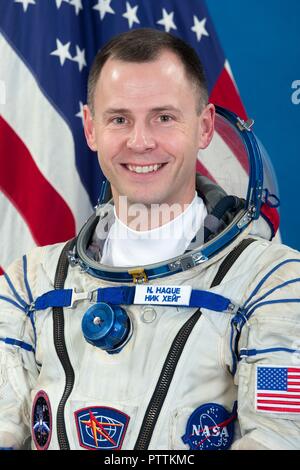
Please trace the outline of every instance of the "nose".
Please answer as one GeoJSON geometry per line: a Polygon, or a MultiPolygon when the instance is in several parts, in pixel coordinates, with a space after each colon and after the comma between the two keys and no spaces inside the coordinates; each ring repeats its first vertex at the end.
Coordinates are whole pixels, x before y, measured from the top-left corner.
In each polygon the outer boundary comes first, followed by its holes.
{"type": "Polygon", "coordinates": [[[151,131],[146,124],[136,123],[135,124],[129,136],[127,142],[127,148],[135,152],[142,153],[151,149],[155,148],[155,141],[151,131]]]}

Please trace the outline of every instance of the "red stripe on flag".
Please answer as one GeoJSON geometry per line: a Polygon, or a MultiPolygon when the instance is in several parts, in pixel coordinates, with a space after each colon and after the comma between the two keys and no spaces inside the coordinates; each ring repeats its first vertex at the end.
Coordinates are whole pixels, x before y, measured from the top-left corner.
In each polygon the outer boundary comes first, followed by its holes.
{"type": "Polygon", "coordinates": [[[276,405],[278,404],[278,405],[282,404],[289,405],[296,405],[300,406],[300,400],[295,401],[283,400],[260,400],[262,399],[258,400],[258,403],[261,403],[268,404],[268,403],[276,405]]]}
{"type": "Polygon", "coordinates": [[[261,207],[261,212],[265,217],[271,224],[274,232],[274,234],[276,234],[279,227],[280,222],[280,218],[278,210],[276,208],[268,206],[266,203],[263,203],[261,207]]]}
{"type": "Polygon", "coordinates": [[[0,117],[0,164],[1,168],[0,177],[0,187],[5,195],[14,205],[20,213],[26,222],[36,243],[39,245],[51,244],[68,239],[74,236],[75,232],[75,221],[72,212],[66,203],[41,173],[24,143],[4,119],[0,117]]]}
{"type": "Polygon", "coordinates": [[[234,112],[243,119],[247,119],[247,115],[241,99],[239,95],[235,85],[233,81],[225,67],[224,67],[210,95],[210,101],[215,104],[221,106],[230,110],[234,112]]]}
{"type": "Polygon", "coordinates": [[[300,400],[300,395],[294,395],[289,393],[285,394],[266,393],[260,394],[259,392],[257,395],[259,399],[259,397],[263,397],[286,398],[299,398],[300,400]]]}
{"type": "Polygon", "coordinates": [[[277,407],[273,407],[257,406],[257,409],[267,411],[272,411],[292,413],[300,413],[300,408],[291,408],[277,407]]]}

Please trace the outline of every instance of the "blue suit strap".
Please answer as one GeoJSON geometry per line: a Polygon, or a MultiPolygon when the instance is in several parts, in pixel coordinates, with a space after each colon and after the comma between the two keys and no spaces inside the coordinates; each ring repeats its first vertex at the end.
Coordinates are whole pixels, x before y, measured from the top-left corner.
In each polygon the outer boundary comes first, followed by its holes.
{"type": "Polygon", "coordinates": [[[208,291],[198,290],[192,290],[189,307],[200,307],[221,312],[222,311],[226,311],[230,310],[231,303],[230,299],[224,297],[218,294],[213,293],[208,291]]]}
{"type": "MultiPolygon", "coordinates": [[[[32,310],[38,311],[54,307],[73,307],[76,302],[86,300],[92,302],[104,302],[113,305],[131,305],[133,304],[140,305],[152,303],[147,301],[135,301],[136,286],[119,286],[117,287],[100,288],[87,292],[77,292],[73,289],[59,289],[50,291],[38,297],[32,305],[32,310]]],[[[204,308],[220,312],[233,312],[235,308],[230,299],[209,291],[197,290],[192,290],[188,303],[180,306],[187,307],[191,307],[204,308]]],[[[165,305],[177,307],[179,305],[175,302],[171,304],[168,301],[159,300],[151,302],[156,305],[165,305]]]]}
{"type": "Polygon", "coordinates": [[[50,291],[40,296],[35,300],[33,308],[35,310],[42,310],[46,309],[50,307],[66,307],[71,305],[72,294],[73,290],[71,289],[55,289],[57,290],[50,291]]]}
{"type": "Polygon", "coordinates": [[[119,287],[103,288],[99,288],[97,291],[97,302],[103,302],[110,303],[116,305],[129,305],[133,304],[135,293],[136,288],[128,286],[117,286],[119,287]]]}

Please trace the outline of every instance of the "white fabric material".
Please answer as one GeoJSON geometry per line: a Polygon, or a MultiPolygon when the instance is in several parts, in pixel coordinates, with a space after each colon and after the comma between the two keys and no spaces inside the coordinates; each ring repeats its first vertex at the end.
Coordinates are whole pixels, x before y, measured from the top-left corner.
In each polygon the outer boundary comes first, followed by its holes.
{"type": "Polygon", "coordinates": [[[181,255],[186,249],[202,225],[207,213],[206,208],[201,198],[195,192],[195,197],[186,210],[169,222],[157,228],[146,231],[139,231],[131,229],[120,220],[115,211],[115,221],[112,226],[105,242],[101,262],[106,265],[119,267],[144,265],[156,263],[181,255]]]}
{"type": "MultiPolygon", "coordinates": [[[[149,282],[149,285],[179,285],[216,292],[231,299],[235,303],[242,305],[265,275],[273,268],[287,259],[295,260],[281,266],[262,286],[251,300],[257,300],[271,289],[270,300],[295,298],[295,302],[263,305],[256,310],[242,330],[238,348],[265,350],[281,347],[286,349],[272,353],[264,352],[240,361],[234,378],[229,371],[233,365],[230,344],[232,314],[202,309],[202,315],[191,332],[178,362],[151,438],[149,449],[188,449],[182,440],[190,416],[200,406],[210,403],[220,404],[230,413],[234,403],[238,399],[238,415],[232,449],[300,449],[300,413],[270,413],[255,411],[256,364],[299,367],[299,357],[287,351],[299,347],[300,328],[299,283],[294,282],[279,289],[273,288],[300,277],[300,253],[284,246],[259,239],[247,248],[228,272],[220,285],[210,289],[210,285],[226,255],[248,235],[244,233],[212,259],[189,270],[149,282]]],[[[74,412],[91,407],[106,407],[119,410],[130,418],[121,449],[133,449],[142,425],[147,408],[153,394],[171,345],[179,331],[196,309],[181,307],[153,306],[152,321],[145,321],[145,311],[149,306],[132,305],[124,306],[133,324],[132,338],[118,354],[110,355],[86,342],[81,331],[82,317],[91,304],[87,300],[64,312],[66,348],[75,374],[75,382],[64,411],[66,430],[71,449],[81,449],[74,412]]],[[[35,353],[1,342],[0,397],[0,446],[14,445],[17,449],[30,433],[32,409],[35,397],[42,390],[49,397],[52,415],[52,433],[49,449],[59,449],[56,425],[56,413],[65,388],[65,373],[56,352],[53,337],[53,316],[50,308],[35,314],[37,341],[35,353]]],[[[35,298],[52,289],[58,260],[63,244],[42,248],[35,248],[28,256],[28,281],[35,298]]],[[[34,331],[27,315],[7,301],[0,299],[0,338],[16,338],[34,346],[34,331]]],[[[111,287],[119,284],[94,278],[77,266],[70,266],[65,286],[81,292],[100,287],[111,287]]],[[[21,260],[10,266],[8,273],[18,294],[28,301],[21,260]]],[[[3,276],[0,279],[0,295],[15,299],[3,276]]]]}

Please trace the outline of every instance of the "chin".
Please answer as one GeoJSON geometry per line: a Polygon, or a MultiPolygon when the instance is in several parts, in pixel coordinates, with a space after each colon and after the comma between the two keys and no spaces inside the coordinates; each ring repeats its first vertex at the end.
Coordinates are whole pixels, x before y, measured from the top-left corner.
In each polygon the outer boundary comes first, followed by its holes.
{"type": "Polygon", "coordinates": [[[164,198],[157,194],[148,195],[142,194],[140,195],[135,195],[132,197],[128,196],[128,201],[132,204],[141,204],[149,206],[149,205],[154,204],[161,204],[164,202],[164,198]]]}

